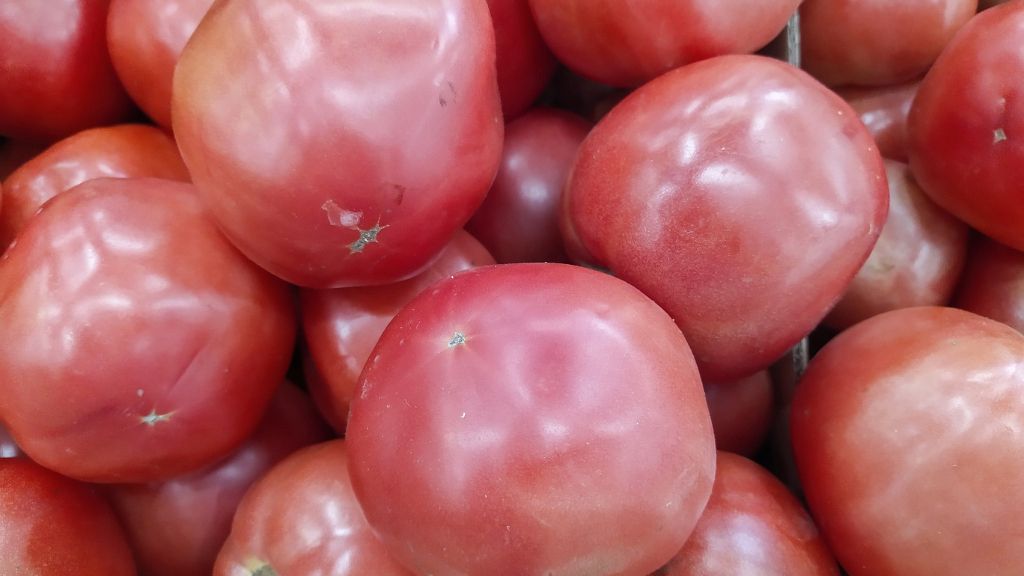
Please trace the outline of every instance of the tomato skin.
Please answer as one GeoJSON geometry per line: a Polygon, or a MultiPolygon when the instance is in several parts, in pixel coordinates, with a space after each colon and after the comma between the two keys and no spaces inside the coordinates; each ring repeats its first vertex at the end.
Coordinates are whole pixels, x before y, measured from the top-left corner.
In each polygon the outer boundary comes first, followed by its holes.
{"type": "Polygon", "coordinates": [[[213,572],[213,576],[252,576],[268,565],[274,574],[329,574],[333,576],[413,576],[391,557],[369,527],[354,495],[346,466],[348,457],[344,440],[335,440],[299,450],[277,465],[255,484],[244,497],[233,522],[230,536],[220,552],[213,572]]]}
{"type": "Polygon", "coordinates": [[[4,425],[0,422],[0,458],[11,458],[23,455],[20,449],[16,444],[4,425]]]}
{"type": "Polygon", "coordinates": [[[905,163],[908,162],[907,124],[909,112],[920,83],[911,82],[902,84],[872,88],[849,87],[837,90],[838,94],[844,98],[858,114],[860,118],[874,138],[883,157],[905,163]]]}
{"type": "Polygon", "coordinates": [[[792,403],[791,428],[795,457],[808,505],[831,549],[851,576],[936,576],[974,574],[997,576],[1018,574],[1024,562],[1020,517],[1024,510],[1024,500],[1018,488],[1024,473],[1024,460],[1009,456],[1024,453],[1024,441],[1017,432],[1024,428],[1024,376],[1019,369],[1024,353],[1024,336],[1003,324],[958,309],[925,307],[894,311],[873,317],[841,333],[813,358],[792,403]]]}
{"type": "Polygon", "coordinates": [[[1024,292],[1021,287],[1024,286],[1024,253],[1014,250],[985,237],[978,236],[973,239],[967,258],[967,264],[959,283],[953,305],[957,307],[1004,323],[1024,333],[1024,292]]]}
{"type": "Polygon", "coordinates": [[[646,0],[627,2],[616,0],[530,0],[530,5],[541,34],[558,59],[573,71],[597,81],[616,86],[638,86],[670,70],[692,62],[724,54],[752,53],[765,45],[782,30],[791,14],[797,9],[801,0],[739,0],[726,4],[713,0],[646,0]]]}
{"type": "Polygon", "coordinates": [[[298,0],[225,0],[212,8],[189,42],[176,69],[172,101],[174,132],[193,179],[224,232],[247,256],[276,275],[303,287],[322,288],[391,283],[411,276],[431,261],[482,202],[500,162],[503,126],[496,76],[494,35],[486,3],[481,0],[399,0],[380,4],[350,0],[321,4],[298,0]]]}
{"type": "Polygon", "coordinates": [[[771,378],[767,371],[761,371],[741,379],[724,383],[707,381],[703,383],[713,427],[717,449],[750,457],[762,446],[772,425],[774,410],[774,392],[771,378]]]}
{"type": "Polygon", "coordinates": [[[295,335],[295,317],[288,288],[241,256],[219,233],[190,184],[152,179],[100,179],[86,182],[48,202],[42,213],[31,221],[0,261],[0,416],[24,451],[43,465],[71,477],[96,482],[142,482],[168,478],[205,466],[230,453],[251,433],[288,367],[295,335]]]}
{"type": "Polygon", "coordinates": [[[581,146],[566,191],[566,208],[585,250],[601,265],[642,290],[670,313],[686,335],[705,379],[731,380],[764,369],[815,327],[837,299],[870,253],[886,217],[888,198],[884,166],[870,135],[847,103],[803,72],[784,63],[761,56],[725,56],[682,67],[638,88],[599,122],[581,146]]]}
{"type": "Polygon", "coordinates": [[[715,481],[711,497],[691,537],[671,562],[651,576],[838,576],[839,572],[836,562],[822,540],[813,521],[797,500],[777,478],[757,464],[741,456],[719,450],[717,460],[715,481]]]}
{"type": "Polygon", "coordinates": [[[503,113],[506,119],[516,118],[528,109],[541,93],[556,69],[557,63],[541,37],[533,18],[527,0],[487,0],[495,31],[497,77],[503,113]]]}
{"type": "Polygon", "coordinates": [[[396,313],[418,294],[440,280],[467,269],[496,263],[487,249],[468,233],[460,230],[436,260],[424,271],[410,279],[390,285],[324,290],[303,289],[300,293],[303,334],[318,378],[307,378],[307,383],[320,410],[336,431],[344,433],[349,412],[350,402],[355,393],[357,381],[379,337],[396,313]]]}
{"type": "Polygon", "coordinates": [[[155,127],[138,124],[126,124],[85,130],[56,143],[23,164],[5,179],[3,191],[5,209],[0,214],[0,249],[5,248],[43,204],[53,197],[85,181],[97,178],[151,177],[188,182],[189,175],[173,140],[155,127]]]}
{"type": "Polygon", "coordinates": [[[1019,250],[1024,250],[1024,201],[1024,181],[1017,177],[1024,160],[1024,101],[1020,97],[1019,77],[1024,73],[1024,53],[1019,48],[1024,42],[1024,2],[1015,1],[981,12],[971,20],[949,44],[922,82],[909,117],[909,146],[911,170],[923,189],[935,202],[989,237],[1019,250]]]}
{"type": "Polygon", "coordinates": [[[907,165],[886,159],[887,178],[890,192],[889,213],[881,234],[869,257],[848,287],[842,299],[823,321],[839,331],[857,322],[886,311],[917,306],[946,305],[950,300],[966,260],[969,229],[966,225],[933,203],[914,181],[907,165]]]}
{"type": "Polygon", "coordinates": [[[126,120],[132,112],[131,102],[121,86],[110,62],[105,37],[107,11],[110,0],[61,0],[42,2],[35,0],[4,0],[0,13],[0,104],[0,134],[17,139],[47,142],[62,138],[86,128],[126,120]]]}
{"type": "Polygon", "coordinates": [[[214,0],[163,0],[156,2],[149,0],[110,0],[106,37],[112,63],[126,90],[143,111],[163,128],[171,128],[171,98],[174,69],[185,45],[214,0]]]}
{"type": "Polygon", "coordinates": [[[645,576],[666,562],[684,543],[706,502],[714,474],[714,440],[698,374],[682,334],[664,312],[634,288],[611,276],[579,267],[557,264],[510,264],[473,269],[435,285],[402,309],[384,332],[359,380],[360,394],[353,400],[347,435],[353,486],[371,525],[396,557],[419,574],[645,576]],[[639,477],[645,478],[644,490],[635,489],[639,477]]]}
{"type": "Polygon", "coordinates": [[[0,458],[0,567],[5,575],[62,576],[73,574],[84,576],[135,576],[136,572],[131,552],[122,530],[108,504],[89,486],[59,475],[42,467],[26,458],[0,458]]]}
{"type": "Polygon", "coordinates": [[[592,126],[574,114],[554,109],[534,109],[507,125],[501,166],[495,181],[484,202],[467,225],[467,229],[489,249],[497,261],[503,263],[526,262],[563,262],[567,260],[558,222],[562,193],[579,146],[592,126]]]}

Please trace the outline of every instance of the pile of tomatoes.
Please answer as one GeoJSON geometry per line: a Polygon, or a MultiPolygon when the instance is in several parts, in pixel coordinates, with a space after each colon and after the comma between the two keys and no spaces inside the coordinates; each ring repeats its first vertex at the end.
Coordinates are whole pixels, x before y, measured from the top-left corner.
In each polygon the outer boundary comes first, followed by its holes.
{"type": "Polygon", "coordinates": [[[1024,566],[1024,163],[1024,1],[932,0],[642,0],[4,0],[0,7],[0,560],[0,575],[435,576],[865,576],[1020,575],[1024,566]],[[769,56],[771,43],[789,38],[789,62],[769,56]],[[814,357],[785,375],[809,344],[814,357]]]}

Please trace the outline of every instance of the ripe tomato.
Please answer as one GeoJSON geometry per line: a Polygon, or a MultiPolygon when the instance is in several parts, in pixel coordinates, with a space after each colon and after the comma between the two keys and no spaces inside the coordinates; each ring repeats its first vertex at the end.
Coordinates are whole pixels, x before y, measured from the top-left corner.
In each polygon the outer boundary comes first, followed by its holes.
{"type": "Polygon", "coordinates": [[[176,71],[172,101],[174,132],[193,179],[224,232],[250,258],[273,273],[300,286],[320,288],[389,283],[409,277],[429,263],[479,206],[492,182],[500,160],[503,126],[496,78],[494,35],[486,3],[480,0],[394,0],[382,3],[353,0],[319,3],[302,0],[224,0],[210,10],[183,53],[176,71]]]}
{"type": "Polygon", "coordinates": [[[909,149],[911,170],[924,191],[938,204],[989,237],[1020,250],[1024,250],[1024,181],[1019,176],[1020,167],[1024,164],[1024,101],[1019,80],[1024,70],[1024,0],[1017,0],[979,13],[950,43],[921,84],[909,117],[909,149]]]}
{"type": "Polygon", "coordinates": [[[907,118],[920,82],[911,82],[897,85],[872,88],[864,88],[848,87],[837,91],[853,108],[874,138],[883,157],[906,163],[908,159],[907,145],[907,118]]]}
{"type": "Polygon", "coordinates": [[[287,287],[242,257],[220,234],[189,184],[153,179],[100,179],[86,182],[50,201],[0,259],[0,398],[0,416],[23,450],[37,462],[68,476],[98,482],[139,482],[163,479],[205,466],[230,453],[252,432],[287,368],[294,340],[295,320],[287,287]]]}
{"type": "Polygon", "coordinates": [[[803,72],[784,63],[761,56],[724,56],[683,67],[637,89],[596,125],[581,147],[566,190],[566,205],[576,233],[593,260],[642,290],[675,317],[693,350],[704,378],[728,381],[764,369],[813,328],[837,300],[868,255],[885,221],[888,198],[884,166],[870,135],[847,103],[803,72]]]}
{"type": "Polygon", "coordinates": [[[254,576],[320,574],[335,576],[413,576],[391,557],[369,527],[353,493],[347,468],[347,454],[344,441],[337,440],[305,448],[295,453],[274,467],[250,489],[243,499],[234,518],[230,535],[219,555],[213,572],[214,576],[254,576]]]}
{"type": "Polygon", "coordinates": [[[503,113],[507,119],[515,118],[528,109],[542,91],[554,72],[557,64],[540,35],[533,18],[527,0],[487,0],[493,23],[495,36],[497,77],[503,113]]]}
{"type": "Polygon", "coordinates": [[[688,537],[707,500],[714,473],[714,440],[699,377],[684,337],[664,311],[630,285],[602,273],[562,264],[512,264],[472,269],[440,283],[410,302],[386,328],[360,378],[360,394],[353,401],[347,434],[353,487],[370,523],[393,554],[417,573],[438,576],[473,574],[530,576],[553,575],[624,576],[649,574],[670,559],[688,537]]]}
{"type": "Polygon", "coordinates": [[[767,371],[761,371],[735,381],[723,382],[704,381],[704,389],[714,432],[717,449],[747,456],[753,455],[763,444],[772,425],[774,412],[774,404],[772,380],[767,371]]]}
{"type": "Polygon", "coordinates": [[[1021,288],[1024,284],[1024,254],[981,236],[977,236],[972,243],[967,259],[967,264],[957,289],[954,301],[955,306],[1002,322],[1024,333],[1024,293],[1021,288]]]}
{"type": "Polygon", "coordinates": [[[1017,575],[1024,564],[1023,494],[1019,489],[1024,468],[1024,376],[1024,336],[1003,324],[963,311],[947,308],[924,307],[899,310],[873,317],[841,333],[813,358],[792,403],[791,430],[796,461],[809,507],[832,550],[851,576],[908,576],[1017,575]]]}

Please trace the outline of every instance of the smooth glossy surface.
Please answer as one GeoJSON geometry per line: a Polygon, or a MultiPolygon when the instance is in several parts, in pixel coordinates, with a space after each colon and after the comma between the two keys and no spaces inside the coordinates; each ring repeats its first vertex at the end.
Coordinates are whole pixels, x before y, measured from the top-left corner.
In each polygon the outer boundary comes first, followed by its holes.
{"type": "Polygon", "coordinates": [[[800,6],[802,64],[807,71],[829,85],[884,86],[912,80],[922,76],[953,36],[976,12],[978,0],[805,0],[800,6]]]}
{"type": "Polygon", "coordinates": [[[132,111],[131,102],[116,76],[107,51],[105,31],[109,0],[4,0],[0,5],[0,92],[0,136],[47,142],[65,137],[86,128],[125,120],[132,111]]]}
{"type": "Polygon", "coordinates": [[[759,465],[740,456],[720,451],[717,458],[716,475],[711,497],[690,539],[671,562],[652,576],[839,576],[838,567],[807,511],[778,479],[759,465]]]}
{"type": "Polygon", "coordinates": [[[1000,321],[1024,333],[1024,253],[1012,249],[979,235],[973,239],[967,258],[967,264],[957,289],[953,304],[957,307],[1000,321]]]}
{"type": "Polygon", "coordinates": [[[393,559],[369,527],[353,493],[347,468],[347,453],[344,441],[336,440],[301,450],[277,465],[248,492],[241,504],[234,520],[230,537],[219,554],[213,576],[293,575],[318,574],[336,576],[412,576],[393,559]]]}
{"type": "Polygon", "coordinates": [[[155,127],[138,124],[128,124],[86,130],[75,134],[53,145],[22,165],[4,180],[3,196],[4,208],[0,215],[0,250],[6,247],[44,203],[55,196],[85,181],[97,178],[151,177],[182,181],[189,181],[189,175],[173,140],[155,127]]]}
{"type": "Polygon", "coordinates": [[[528,0],[487,0],[495,32],[497,77],[504,115],[507,119],[514,118],[526,111],[537,98],[554,72],[557,64],[540,35],[530,10],[528,0]]]}
{"type": "Polygon", "coordinates": [[[303,331],[308,349],[319,378],[307,378],[307,383],[321,411],[336,430],[343,434],[348,417],[350,402],[355,393],[357,380],[381,334],[397,312],[422,291],[439,281],[464,270],[494,263],[494,259],[480,243],[466,232],[460,230],[442,253],[425,271],[406,281],[382,286],[325,290],[304,289],[300,293],[303,331]]]}
{"type": "Polygon", "coordinates": [[[605,274],[562,264],[512,264],[473,269],[439,284],[407,305],[387,327],[360,378],[360,394],[353,400],[347,435],[353,484],[368,519],[390,550],[418,573],[439,576],[474,574],[529,576],[644,576],[666,562],[686,540],[707,500],[714,472],[713,436],[699,377],[683,336],[664,312],[630,285],[605,274]]]}
{"type": "Polygon", "coordinates": [[[883,163],[869,133],[844,101],[801,71],[779,61],[757,56],[728,56],[696,63],[665,75],[633,92],[597,125],[582,145],[566,191],[567,210],[585,250],[600,264],[643,291],[673,315],[689,342],[706,379],[730,380],[764,369],[804,336],[825,316],[867,257],[885,220],[888,197],[883,163]]]}
{"type": "Polygon", "coordinates": [[[193,179],[223,230],[244,253],[271,272],[299,286],[320,288],[389,283],[409,277],[429,263],[482,202],[499,165],[503,130],[495,67],[494,35],[486,3],[480,0],[399,0],[381,3],[356,0],[225,0],[210,11],[185,49],[176,72],[173,98],[174,132],[193,179]]]}
{"type": "Polygon", "coordinates": [[[809,507],[832,550],[850,576],[908,576],[1017,575],[1024,564],[1023,494],[1019,488],[1024,466],[1024,336],[1003,324],[956,309],[926,307],[895,311],[874,317],[843,332],[813,358],[792,402],[791,428],[796,461],[809,507]]]}
{"type": "Polygon", "coordinates": [[[300,448],[329,439],[328,428],[318,416],[310,398],[292,384],[280,386],[256,432],[232,455],[206,469],[164,482],[139,485],[116,485],[108,488],[106,494],[125,529],[140,571],[148,576],[174,576],[211,574],[217,554],[227,538],[238,505],[248,488],[274,465],[300,448]]]}
{"type": "Polygon", "coordinates": [[[554,109],[534,109],[507,125],[501,166],[495,181],[484,202],[467,225],[467,229],[487,247],[498,262],[562,262],[567,260],[559,228],[558,216],[562,200],[562,193],[579,146],[590,130],[591,124],[574,114],[554,109]]]}
{"type": "Polygon", "coordinates": [[[771,379],[767,371],[760,371],[754,374],[735,381],[723,382],[704,381],[704,388],[713,427],[717,449],[747,456],[753,455],[763,444],[773,421],[774,413],[774,392],[771,379]]]}
{"type": "Polygon", "coordinates": [[[790,16],[800,4],[800,0],[736,0],[726,3],[715,0],[644,0],[625,2],[618,0],[529,0],[542,35],[559,60],[572,70],[597,81],[618,86],[638,86],[670,70],[692,62],[724,54],[752,53],[765,45],[782,30],[790,16]]]}
{"type": "Polygon", "coordinates": [[[10,435],[5,426],[0,422],[0,458],[9,458],[16,457],[23,454],[20,449],[10,435]]]}
{"type": "Polygon", "coordinates": [[[107,42],[112,62],[126,90],[147,115],[164,128],[171,128],[171,103],[172,83],[175,66],[185,45],[214,0],[110,0],[107,28],[107,42]]]}
{"type": "Polygon", "coordinates": [[[83,576],[136,576],[132,555],[122,530],[108,504],[89,486],[76,482],[45,469],[25,458],[0,458],[0,572],[6,576],[65,576],[72,574],[83,576]]]}
{"type": "Polygon", "coordinates": [[[840,89],[836,92],[845,99],[857,113],[874,138],[883,157],[906,163],[908,159],[907,128],[907,121],[910,109],[919,86],[919,81],[902,84],[873,88],[850,88],[840,89]]]}
{"type": "Polygon", "coordinates": [[[891,310],[919,306],[947,304],[960,277],[966,258],[969,230],[966,225],[936,205],[920,190],[905,164],[886,159],[886,169],[890,193],[889,214],[880,236],[871,254],[847,289],[841,300],[825,319],[826,324],[840,330],[869,317],[891,310]]]}
{"type": "Polygon", "coordinates": [[[203,467],[230,453],[253,431],[285,372],[292,352],[296,321],[287,287],[246,260],[221,236],[189,184],[152,179],[102,179],[89,181],[55,198],[34,218],[0,260],[0,396],[0,416],[25,452],[43,465],[75,478],[104,482],[138,482],[164,479],[203,467]]]}
{"type": "Polygon", "coordinates": [[[1019,81],[1024,69],[1024,1],[1014,1],[979,13],[948,46],[921,84],[909,117],[909,147],[911,169],[922,188],[936,203],[988,236],[1019,250],[1024,250],[1024,180],[1018,176],[1024,161],[1024,102],[1019,81]]]}

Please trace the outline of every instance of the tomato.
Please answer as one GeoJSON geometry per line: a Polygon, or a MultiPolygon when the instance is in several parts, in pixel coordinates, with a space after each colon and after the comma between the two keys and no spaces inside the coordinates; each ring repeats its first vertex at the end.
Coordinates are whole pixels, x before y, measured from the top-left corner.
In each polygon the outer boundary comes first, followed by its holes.
{"type": "Polygon", "coordinates": [[[163,0],[156,2],[149,0],[110,0],[107,24],[107,42],[113,65],[126,90],[147,115],[164,128],[171,128],[171,96],[174,68],[187,42],[214,0],[163,0]]]}
{"type": "Polygon", "coordinates": [[[14,138],[47,142],[62,138],[86,128],[126,120],[132,111],[131,102],[118,81],[107,51],[105,30],[109,0],[4,0],[0,8],[0,111],[0,134],[14,138]]]}
{"type": "Polygon", "coordinates": [[[374,346],[387,325],[400,309],[422,291],[442,279],[466,269],[494,263],[494,259],[480,243],[466,232],[460,230],[437,259],[424,271],[411,279],[391,285],[327,290],[302,290],[300,294],[304,337],[318,378],[307,378],[307,383],[320,409],[337,432],[344,433],[350,402],[355,392],[357,380],[374,346]]]}
{"type": "Polygon", "coordinates": [[[907,145],[907,120],[912,103],[920,83],[916,82],[873,88],[848,87],[837,91],[853,108],[874,138],[883,157],[906,163],[908,159],[907,145]]]}
{"type": "Polygon", "coordinates": [[[944,305],[949,301],[965,263],[969,230],[967,226],[934,204],[919,188],[905,164],[886,159],[886,169],[890,192],[889,213],[881,234],[871,254],[847,289],[842,299],[826,318],[825,324],[840,330],[879,313],[900,308],[929,305],[944,305]]]}
{"type": "Polygon", "coordinates": [[[720,575],[795,576],[838,576],[839,572],[836,562],[822,540],[812,519],[786,487],[768,471],[744,457],[720,451],[717,458],[716,475],[711,497],[692,535],[673,560],[652,576],[716,576],[720,575]]]}
{"type": "Polygon", "coordinates": [[[486,4],[479,0],[395,0],[381,4],[346,0],[318,4],[303,0],[225,0],[208,13],[184,51],[176,71],[172,102],[174,132],[193,179],[224,232],[247,256],[276,275],[301,286],[320,288],[389,283],[409,277],[429,263],[482,202],[500,162],[503,127],[496,77],[494,35],[486,4]]]}
{"type": "Polygon", "coordinates": [[[71,477],[98,482],[139,482],[163,479],[205,466],[230,453],[251,433],[284,374],[292,351],[296,324],[287,287],[243,258],[219,233],[190,184],[153,179],[100,179],[86,182],[50,201],[0,259],[0,400],[0,416],[23,450],[40,464],[71,477]]]}
{"type": "Polygon", "coordinates": [[[667,562],[686,540],[709,496],[714,470],[713,434],[697,371],[684,337],[665,312],[628,284],[602,273],[563,264],[512,264],[474,269],[437,284],[403,308],[385,330],[359,380],[360,393],[353,401],[347,434],[353,487],[370,523],[393,555],[420,574],[553,575],[645,575],[667,562]]]}
{"type": "Polygon", "coordinates": [[[754,454],[763,444],[772,425],[774,410],[773,388],[771,379],[767,371],[760,371],[754,374],[735,381],[725,382],[704,381],[704,389],[713,427],[717,449],[749,456],[754,454]]]}
{"type": "Polygon", "coordinates": [[[1002,322],[1024,333],[1024,329],[1024,254],[981,236],[977,236],[972,243],[967,259],[967,264],[956,291],[954,302],[955,306],[1002,322]]]}
{"type": "Polygon", "coordinates": [[[644,291],[674,317],[689,341],[704,376],[712,380],[731,380],[764,369],[804,336],[825,316],[867,257],[885,221],[888,195],[883,162],[867,130],[844,101],[801,71],[782,62],[759,56],[725,56],[693,64],[669,73],[636,90],[599,122],[581,146],[566,190],[566,209],[584,249],[602,266],[644,291]]]}
{"type": "Polygon", "coordinates": [[[0,214],[0,250],[9,245],[25,224],[47,200],[87,180],[104,177],[154,177],[188,182],[189,176],[173,140],[157,129],[146,125],[128,124],[86,130],[75,134],[53,145],[18,168],[4,182],[3,194],[5,209],[0,214]]]}
{"type": "Polygon", "coordinates": [[[541,93],[554,72],[557,63],[541,37],[529,8],[528,0],[487,0],[494,27],[496,46],[496,59],[497,77],[503,112],[506,118],[514,118],[525,112],[541,93]]]}
{"type": "Polygon", "coordinates": [[[1024,561],[1022,515],[1024,511],[1024,495],[1017,489],[1024,472],[1024,438],[1024,372],[1019,369],[1024,353],[1024,336],[1009,327],[967,312],[948,308],[922,307],[889,312],[867,320],[840,334],[812,359],[793,400],[791,426],[795,456],[808,505],[832,550],[851,576],[934,576],[976,574],[991,576],[1019,574],[1024,561]]]}
{"type": "Polygon", "coordinates": [[[813,75],[830,85],[856,85],[879,86],[900,83],[920,77],[929,67],[953,36],[976,12],[978,0],[805,0],[800,7],[802,65],[813,75]]]}
{"type": "Polygon", "coordinates": [[[391,557],[369,527],[353,493],[347,468],[347,451],[344,441],[336,440],[300,450],[276,466],[253,486],[243,499],[233,522],[231,533],[219,555],[213,572],[214,576],[242,576],[284,574],[329,574],[333,576],[412,576],[391,557]]]}
{"type": "Polygon", "coordinates": [[[1019,80],[1024,70],[1024,3],[1019,0],[980,12],[950,43],[921,84],[909,117],[909,150],[911,170],[924,191],[938,204],[989,237],[1020,250],[1024,250],[1024,201],[1024,181],[1018,177],[1020,166],[1024,165],[1024,101],[1019,80]]]}
{"type": "Polygon", "coordinates": [[[122,530],[108,504],[89,486],[58,475],[24,458],[0,458],[0,569],[4,575],[61,576],[72,574],[83,576],[132,576],[136,574],[131,552],[122,530]]]}
{"type": "Polygon", "coordinates": [[[487,247],[499,262],[561,262],[567,259],[559,229],[558,214],[563,190],[578,147],[592,127],[588,122],[571,113],[553,109],[535,109],[507,125],[501,167],[487,198],[467,225],[467,229],[487,247]]]}
{"type": "Polygon", "coordinates": [[[619,86],[638,86],[667,71],[692,62],[723,54],[752,53],[765,45],[783,29],[790,16],[800,4],[800,0],[738,0],[726,4],[715,0],[647,0],[628,2],[617,0],[529,0],[542,36],[558,59],[572,70],[603,83],[619,86]]]}

